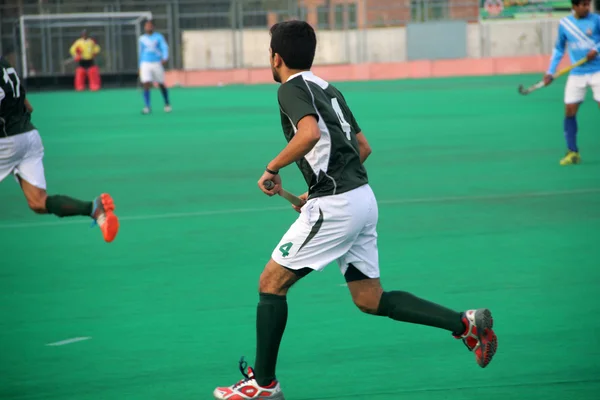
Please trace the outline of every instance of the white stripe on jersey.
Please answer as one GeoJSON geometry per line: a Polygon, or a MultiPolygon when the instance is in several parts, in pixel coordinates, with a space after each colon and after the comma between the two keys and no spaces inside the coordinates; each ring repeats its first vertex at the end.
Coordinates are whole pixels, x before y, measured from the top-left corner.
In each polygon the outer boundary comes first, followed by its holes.
{"type": "Polygon", "coordinates": [[[581,29],[570,20],[569,19],[565,19],[565,23],[569,25],[573,28],[573,33],[577,35],[579,37],[593,45],[595,45],[595,44],[592,39],[587,36],[581,29]]]}
{"type": "Polygon", "coordinates": [[[593,48],[596,44],[588,37],[576,26],[572,22],[565,18],[560,21],[560,23],[565,30],[566,30],[579,40],[580,48],[587,48],[586,44],[587,45],[593,48]]]}
{"type": "MultiPolygon", "coordinates": [[[[318,116],[318,124],[321,136],[317,143],[305,157],[307,161],[311,166],[316,175],[321,171],[327,176],[327,172],[331,154],[331,136],[326,124],[318,110],[315,103],[314,95],[305,77],[305,73],[301,75],[305,84],[311,95],[313,105],[318,116]]],[[[337,186],[335,180],[332,179],[335,187],[337,186]]]]}

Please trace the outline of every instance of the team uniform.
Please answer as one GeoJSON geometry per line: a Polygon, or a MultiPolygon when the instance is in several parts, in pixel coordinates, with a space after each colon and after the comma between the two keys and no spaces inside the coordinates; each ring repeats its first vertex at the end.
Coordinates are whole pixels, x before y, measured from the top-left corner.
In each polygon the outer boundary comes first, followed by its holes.
{"type": "MultiPolygon", "coordinates": [[[[297,271],[300,277],[308,270],[322,271],[329,263],[336,262],[348,281],[352,274],[362,275],[355,280],[380,277],[377,238],[378,207],[376,198],[369,184],[367,173],[361,161],[359,144],[357,137],[361,130],[343,95],[334,87],[308,70],[292,76],[278,88],[278,97],[282,127],[287,142],[291,141],[298,129],[298,122],[307,116],[313,116],[317,119],[320,132],[320,140],[297,164],[309,188],[307,200],[299,216],[279,242],[272,253],[273,260],[284,267],[297,271]],[[351,266],[353,271],[347,275],[351,266]]],[[[480,366],[485,367],[491,360],[496,350],[497,339],[492,329],[493,320],[488,309],[479,309],[456,314],[456,322],[462,326],[453,336],[463,341],[467,348],[474,353],[480,366]]],[[[216,400],[285,400],[279,381],[275,379],[261,386],[253,369],[242,360],[239,368],[245,378],[230,387],[217,387],[212,394],[216,400]]],[[[276,296],[261,309],[267,314],[260,314],[261,302],[268,300],[261,297],[257,314],[257,331],[259,326],[258,315],[274,315],[276,309],[280,309],[284,296],[276,296]]],[[[401,321],[386,311],[380,314],[401,321]]],[[[280,311],[286,316],[281,318],[287,318],[287,311],[280,311]]]]}
{"type": "Polygon", "coordinates": [[[99,90],[101,86],[101,78],[99,69],[95,62],[95,58],[99,53],[101,49],[100,47],[94,39],[81,37],[74,42],[70,49],[70,53],[78,63],[78,66],[75,71],[75,89],[82,92],[85,88],[86,77],[89,81],[89,86],[90,90],[95,91],[99,90]]]}
{"type": "MultiPolygon", "coordinates": [[[[572,63],[584,58],[593,50],[600,51],[600,16],[589,12],[586,17],[578,18],[573,15],[562,18],[559,25],[558,36],[547,75],[554,74],[564,54],[566,47],[572,63]]],[[[588,86],[592,89],[594,99],[600,104],[600,56],[593,59],[573,69],[568,77],[564,93],[564,101],[567,106],[580,104],[584,101],[588,86]]],[[[578,164],[581,160],[577,143],[578,124],[575,115],[567,115],[564,120],[564,132],[567,148],[566,154],[560,161],[560,165],[567,165],[578,164]]]]}
{"type": "Polygon", "coordinates": [[[162,62],[167,60],[169,55],[169,49],[163,35],[157,32],[153,32],[152,34],[143,34],[139,39],[139,67],[140,79],[142,83],[147,83],[149,82],[162,84],[164,81],[165,72],[162,62]]]}
{"type": "MultiPolygon", "coordinates": [[[[587,17],[578,19],[573,15],[562,18],[559,25],[558,36],[548,71],[550,75],[554,74],[564,54],[566,47],[572,64],[584,58],[591,50],[595,49],[600,52],[600,14],[589,13],[587,17]]],[[[584,101],[588,86],[592,89],[594,100],[600,103],[600,56],[572,70],[567,80],[564,95],[564,104],[578,104],[584,101]]]]}
{"type": "MultiPolygon", "coordinates": [[[[169,52],[169,48],[163,35],[157,32],[152,32],[151,34],[145,33],[139,38],[139,70],[140,80],[142,84],[154,83],[159,84],[163,95],[165,105],[164,109],[167,113],[171,111],[166,87],[164,86],[165,72],[163,65],[164,61],[168,60],[169,52]]],[[[145,107],[142,112],[146,114],[150,113],[150,95],[149,90],[145,89],[144,94],[145,107]]]]}
{"type": "Polygon", "coordinates": [[[288,268],[298,270],[306,267],[320,271],[333,261],[337,261],[343,275],[351,262],[360,272],[372,279],[379,277],[379,270],[376,227],[378,216],[377,202],[368,182],[367,172],[361,162],[358,142],[356,136],[361,130],[341,93],[327,82],[310,72],[303,72],[293,76],[279,88],[278,95],[282,126],[287,142],[293,138],[299,121],[306,116],[313,115],[318,121],[321,137],[316,145],[298,164],[309,188],[308,199],[298,218],[285,234],[273,252],[272,257],[276,262],[288,268]]]}
{"type": "MultiPolygon", "coordinates": [[[[4,57],[0,58],[0,183],[12,173],[19,184],[22,179],[38,189],[46,191],[46,182],[43,162],[44,154],[44,147],[39,132],[31,121],[31,114],[26,105],[26,91],[13,67],[4,57]]],[[[110,195],[103,193],[91,202],[84,202],[64,196],[47,196],[45,206],[46,212],[54,214],[60,217],[82,215],[92,217],[103,233],[105,241],[112,242],[116,237],[119,227],[119,222],[114,212],[114,202],[110,195]]]]}
{"type": "Polygon", "coordinates": [[[43,163],[44,149],[41,138],[36,128],[31,121],[31,115],[27,110],[25,103],[26,92],[14,68],[4,58],[0,58],[0,99],[0,182],[11,174],[21,177],[33,185],[41,189],[46,189],[46,183],[43,163]]]}

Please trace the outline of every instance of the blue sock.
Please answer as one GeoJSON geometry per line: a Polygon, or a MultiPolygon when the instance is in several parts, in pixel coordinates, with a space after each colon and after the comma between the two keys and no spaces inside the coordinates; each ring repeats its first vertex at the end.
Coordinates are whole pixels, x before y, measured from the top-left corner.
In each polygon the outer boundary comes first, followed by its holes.
{"type": "Polygon", "coordinates": [[[566,117],[564,121],[564,132],[567,146],[568,150],[575,152],[579,152],[578,151],[576,140],[577,130],[578,130],[576,117],[566,117]]]}
{"type": "Polygon", "coordinates": [[[144,98],[145,106],[148,108],[150,108],[150,91],[145,89],[144,90],[144,98]]]}
{"type": "Polygon", "coordinates": [[[165,105],[169,105],[168,91],[165,85],[161,84],[160,87],[161,92],[164,100],[165,105]]]}

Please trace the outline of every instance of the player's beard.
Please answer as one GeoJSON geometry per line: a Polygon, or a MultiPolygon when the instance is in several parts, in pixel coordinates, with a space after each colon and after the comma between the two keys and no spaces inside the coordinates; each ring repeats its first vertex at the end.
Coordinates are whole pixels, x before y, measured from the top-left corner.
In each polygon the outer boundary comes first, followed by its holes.
{"type": "Polygon", "coordinates": [[[274,81],[278,83],[281,83],[281,79],[280,75],[272,65],[272,73],[274,81]]]}

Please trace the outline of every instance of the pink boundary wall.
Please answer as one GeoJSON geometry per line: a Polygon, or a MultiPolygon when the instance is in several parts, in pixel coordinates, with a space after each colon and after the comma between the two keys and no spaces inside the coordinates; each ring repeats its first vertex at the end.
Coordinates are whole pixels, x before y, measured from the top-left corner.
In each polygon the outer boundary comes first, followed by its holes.
{"type": "MultiPolygon", "coordinates": [[[[386,80],[396,79],[469,76],[484,76],[508,74],[535,73],[543,74],[547,69],[550,59],[549,55],[520,57],[471,59],[428,61],[429,60],[394,63],[376,63],[318,66],[313,67],[313,72],[327,81],[353,81],[386,80]]],[[[226,85],[233,84],[260,84],[273,83],[271,72],[269,68],[251,69],[176,71],[168,71],[165,78],[167,87],[178,85],[185,87],[226,85]]],[[[570,62],[565,58],[559,68],[567,66],[570,62]]]]}

